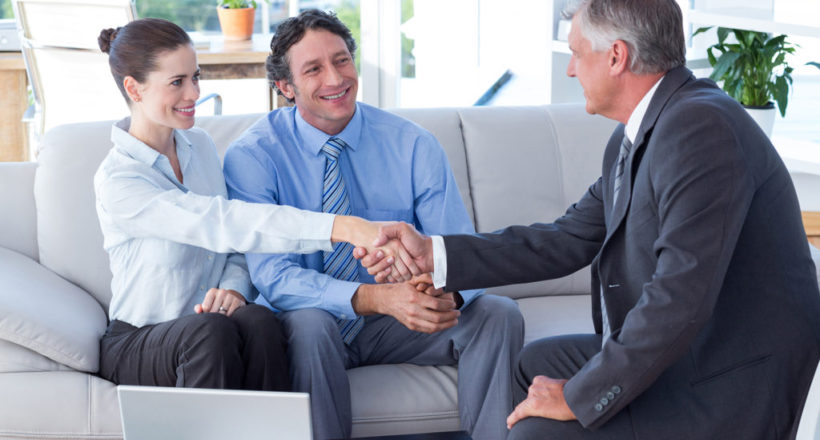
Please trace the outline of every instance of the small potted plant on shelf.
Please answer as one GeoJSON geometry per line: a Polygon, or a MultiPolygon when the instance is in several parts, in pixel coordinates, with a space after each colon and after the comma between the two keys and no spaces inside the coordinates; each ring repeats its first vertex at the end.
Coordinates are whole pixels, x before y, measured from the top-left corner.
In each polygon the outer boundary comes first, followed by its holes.
{"type": "Polygon", "coordinates": [[[226,41],[234,41],[249,40],[253,33],[253,28],[255,12],[257,5],[254,0],[219,0],[217,10],[219,23],[222,30],[223,36],[226,41]]]}
{"type": "MultiPolygon", "coordinates": [[[[786,41],[787,35],[771,36],[768,33],[719,27],[717,30],[718,42],[707,49],[707,57],[713,69],[710,79],[722,83],[722,88],[732,97],[742,104],[767,134],[771,135],[775,114],[775,102],[781,115],[785,116],[790,86],[793,82],[791,75],[793,68],[789,66],[786,56],[794,53],[796,45],[786,41]],[[736,42],[727,42],[728,35],[733,35],[736,42]]],[[[705,27],[697,30],[693,36],[706,31],[712,27],[705,27]]]]}

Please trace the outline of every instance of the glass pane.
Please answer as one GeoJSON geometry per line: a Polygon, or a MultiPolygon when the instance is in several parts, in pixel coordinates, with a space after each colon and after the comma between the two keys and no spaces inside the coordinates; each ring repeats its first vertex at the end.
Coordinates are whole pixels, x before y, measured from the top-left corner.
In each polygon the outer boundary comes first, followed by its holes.
{"type": "Polygon", "coordinates": [[[401,43],[402,47],[401,54],[401,76],[404,78],[415,78],[415,59],[413,52],[415,41],[413,33],[414,29],[413,25],[414,9],[414,0],[402,0],[401,31],[401,43]]]}
{"type": "MultiPolygon", "coordinates": [[[[783,137],[809,142],[820,143],[820,125],[816,110],[817,104],[820,100],[820,69],[810,65],[805,64],[809,62],[820,62],[820,39],[807,37],[790,37],[789,41],[799,45],[795,53],[789,60],[789,64],[794,68],[793,77],[793,86],[790,94],[785,118],[781,118],[778,112],[773,132],[773,137],[783,137]]],[[[820,13],[820,6],[816,6],[817,12],[820,13]]]]}
{"type": "Polygon", "coordinates": [[[216,11],[216,0],[179,0],[171,2],[166,0],[137,0],[136,5],[138,18],[161,18],[174,22],[187,31],[220,31],[216,11]]]}
{"type": "MultiPolygon", "coordinates": [[[[361,13],[359,0],[338,0],[336,1],[300,1],[299,5],[301,10],[312,8],[327,9],[334,11],[339,19],[349,28],[353,37],[357,44],[357,48],[361,48],[361,22],[360,17],[361,13]]],[[[360,73],[360,57],[355,55],[356,68],[360,73]]]]}
{"type": "Polygon", "coordinates": [[[270,0],[268,4],[268,9],[270,28],[267,33],[274,33],[279,24],[289,16],[289,5],[290,1],[298,1],[296,0],[270,0]]]}
{"type": "Polygon", "coordinates": [[[0,19],[14,18],[14,17],[11,5],[11,0],[0,0],[0,19]]]}

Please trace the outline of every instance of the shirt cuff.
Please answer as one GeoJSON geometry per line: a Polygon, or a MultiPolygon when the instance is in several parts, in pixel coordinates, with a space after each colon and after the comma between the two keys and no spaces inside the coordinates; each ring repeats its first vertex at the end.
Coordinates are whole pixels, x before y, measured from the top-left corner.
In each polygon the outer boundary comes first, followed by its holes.
{"type": "Polygon", "coordinates": [[[315,251],[315,242],[318,241],[319,250],[329,252],[333,250],[333,244],[331,240],[332,231],[336,215],[327,213],[317,212],[306,212],[302,219],[303,223],[300,233],[302,254],[305,251],[315,251]]]}
{"type": "Polygon", "coordinates": [[[220,281],[219,286],[220,289],[233,290],[239,293],[243,296],[247,303],[253,302],[258,294],[258,292],[254,289],[249,281],[234,277],[232,278],[224,279],[220,281]]]}
{"type": "Polygon", "coordinates": [[[330,279],[324,296],[325,300],[321,308],[327,311],[336,317],[342,319],[353,319],[357,317],[352,305],[351,300],[354,295],[361,284],[360,282],[346,281],[329,277],[330,279]]]}
{"type": "Polygon", "coordinates": [[[437,289],[443,288],[446,284],[447,274],[447,262],[445,244],[442,236],[438,235],[431,236],[433,247],[434,270],[432,275],[434,287],[437,289]]]}

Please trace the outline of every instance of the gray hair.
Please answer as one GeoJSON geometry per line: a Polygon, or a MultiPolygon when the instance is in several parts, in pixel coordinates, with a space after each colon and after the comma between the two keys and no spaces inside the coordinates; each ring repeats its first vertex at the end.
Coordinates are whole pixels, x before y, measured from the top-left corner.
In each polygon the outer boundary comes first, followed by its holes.
{"type": "Polygon", "coordinates": [[[581,33],[590,43],[593,51],[602,51],[608,49],[617,39],[622,41],[628,46],[629,70],[636,74],[662,73],[685,64],[685,55],[686,49],[682,21],[682,12],[675,0],[578,0],[569,4],[562,14],[567,17],[577,16],[581,33]]]}

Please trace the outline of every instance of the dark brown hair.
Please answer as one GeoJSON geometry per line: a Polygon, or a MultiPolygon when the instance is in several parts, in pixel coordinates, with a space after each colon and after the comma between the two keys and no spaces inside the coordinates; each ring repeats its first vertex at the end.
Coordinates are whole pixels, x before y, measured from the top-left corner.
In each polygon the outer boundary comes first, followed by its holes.
{"type": "Polygon", "coordinates": [[[193,43],[185,31],[177,25],[167,20],[152,18],[145,18],[131,22],[123,27],[105,29],[100,32],[98,43],[101,51],[109,55],[109,63],[112,74],[119,88],[127,103],[132,104],[124,88],[124,78],[129,75],[141,83],[145,82],[148,74],[155,70],[158,56],[163,52],[174,50],[180,46],[193,43]]]}
{"type": "Polygon", "coordinates": [[[292,83],[292,73],[289,66],[289,61],[286,55],[291,46],[299,42],[307,30],[325,30],[337,35],[343,39],[351,55],[355,58],[356,43],[347,27],[337,18],[335,14],[315,9],[309,9],[294,17],[287,19],[278,26],[276,32],[271,41],[271,54],[267,57],[266,64],[267,77],[272,88],[282,95],[281,91],[275,86],[275,81],[284,80],[292,83]]]}

